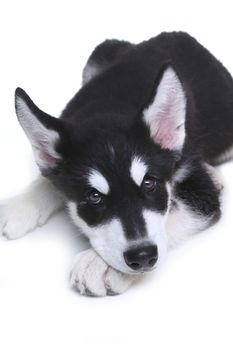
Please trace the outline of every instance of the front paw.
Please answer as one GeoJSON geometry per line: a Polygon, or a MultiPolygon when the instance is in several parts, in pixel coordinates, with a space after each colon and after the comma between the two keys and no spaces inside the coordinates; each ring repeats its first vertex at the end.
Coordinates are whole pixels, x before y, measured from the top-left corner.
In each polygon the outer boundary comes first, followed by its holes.
{"type": "Polygon", "coordinates": [[[23,236],[28,232],[32,230],[37,226],[38,226],[41,219],[44,220],[41,216],[41,211],[36,207],[32,201],[25,199],[22,195],[17,197],[9,200],[5,203],[0,205],[0,234],[4,235],[7,239],[15,239],[19,238],[23,236]]]}
{"type": "Polygon", "coordinates": [[[107,264],[93,249],[89,249],[82,252],[77,255],[71,274],[71,282],[72,286],[78,290],[80,294],[84,295],[93,296],[100,296],[113,295],[120,294],[126,291],[136,278],[134,276],[122,273],[118,271],[107,265],[107,264]]]}
{"type": "Polygon", "coordinates": [[[47,220],[50,214],[48,208],[44,202],[42,206],[42,204],[32,197],[23,194],[11,199],[10,199],[3,203],[0,203],[0,236],[2,235],[9,239],[17,239],[23,236],[37,227],[43,225],[47,220]]]}

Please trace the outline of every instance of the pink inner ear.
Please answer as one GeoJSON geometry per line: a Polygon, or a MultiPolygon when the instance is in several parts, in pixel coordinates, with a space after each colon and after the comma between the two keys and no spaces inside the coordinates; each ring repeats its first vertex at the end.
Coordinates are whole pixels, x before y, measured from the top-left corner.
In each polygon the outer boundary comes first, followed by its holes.
{"type": "Polygon", "coordinates": [[[36,162],[40,169],[54,168],[57,164],[60,158],[61,158],[51,146],[47,143],[46,142],[44,143],[41,142],[38,146],[34,146],[33,149],[36,162]]]}
{"type": "Polygon", "coordinates": [[[153,103],[144,111],[144,119],[149,127],[151,136],[153,138],[154,142],[160,144],[163,148],[177,150],[181,150],[183,146],[185,135],[184,122],[185,124],[186,98],[181,83],[175,72],[172,68],[168,68],[164,73],[157,89],[153,103]]]}
{"type": "Polygon", "coordinates": [[[155,142],[160,144],[163,148],[171,149],[176,148],[176,146],[179,136],[179,128],[177,128],[175,114],[177,111],[174,105],[168,103],[157,115],[157,120],[154,121],[151,126],[152,136],[155,142]]]}
{"type": "Polygon", "coordinates": [[[167,131],[164,125],[163,128],[160,129],[156,135],[152,135],[153,138],[155,142],[159,144],[164,148],[171,149],[175,148],[175,144],[176,144],[174,137],[174,134],[170,131],[171,132],[167,131]]]}
{"type": "Polygon", "coordinates": [[[41,150],[39,154],[40,159],[42,164],[46,164],[46,167],[55,167],[57,165],[58,159],[57,159],[53,157],[48,153],[45,151],[41,150]]]}

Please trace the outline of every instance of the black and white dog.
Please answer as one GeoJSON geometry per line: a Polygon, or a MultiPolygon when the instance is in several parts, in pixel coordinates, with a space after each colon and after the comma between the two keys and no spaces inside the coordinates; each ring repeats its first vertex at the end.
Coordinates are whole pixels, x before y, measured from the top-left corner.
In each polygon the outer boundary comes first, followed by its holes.
{"type": "Polygon", "coordinates": [[[45,222],[56,211],[65,204],[73,221],[89,239],[92,247],[78,255],[71,274],[71,280],[80,293],[99,296],[121,293],[127,289],[137,276],[154,269],[163,261],[168,247],[190,235],[209,227],[220,218],[220,197],[222,185],[214,166],[230,159],[233,155],[233,79],[222,64],[194,39],[184,32],[163,33],[138,45],[116,40],[108,40],[100,44],[91,55],[83,71],[83,86],[68,104],[58,119],[42,112],[22,89],[16,89],[16,111],[19,121],[31,143],[36,162],[40,169],[42,176],[26,193],[5,203],[0,210],[1,232],[10,239],[17,238],[45,222]]]}

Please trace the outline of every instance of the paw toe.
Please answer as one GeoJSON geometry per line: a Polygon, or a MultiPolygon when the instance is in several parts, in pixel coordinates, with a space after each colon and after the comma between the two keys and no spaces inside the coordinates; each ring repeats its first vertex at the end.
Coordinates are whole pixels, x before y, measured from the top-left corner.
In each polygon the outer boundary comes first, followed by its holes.
{"type": "Polygon", "coordinates": [[[120,272],[110,267],[109,267],[107,272],[106,274],[105,281],[106,287],[108,291],[108,295],[117,295],[125,292],[133,282],[135,278],[134,276],[128,275],[120,272]]]}

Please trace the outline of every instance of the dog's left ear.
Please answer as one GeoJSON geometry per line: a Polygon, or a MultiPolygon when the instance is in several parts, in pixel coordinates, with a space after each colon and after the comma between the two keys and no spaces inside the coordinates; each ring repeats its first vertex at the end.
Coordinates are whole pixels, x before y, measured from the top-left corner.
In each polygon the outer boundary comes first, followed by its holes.
{"type": "Polygon", "coordinates": [[[150,134],[154,142],[158,144],[163,148],[181,152],[185,139],[185,129],[186,107],[186,96],[182,84],[173,68],[169,66],[163,72],[151,104],[143,111],[143,119],[148,126],[150,131],[150,134]]]}
{"type": "Polygon", "coordinates": [[[64,126],[62,120],[53,117],[40,110],[33,102],[23,89],[17,88],[15,92],[15,104],[16,112],[19,122],[26,134],[31,144],[36,162],[43,174],[46,174],[56,167],[62,158],[62,155],[58,152],[57,147],[60,141],[64,126]]]}

